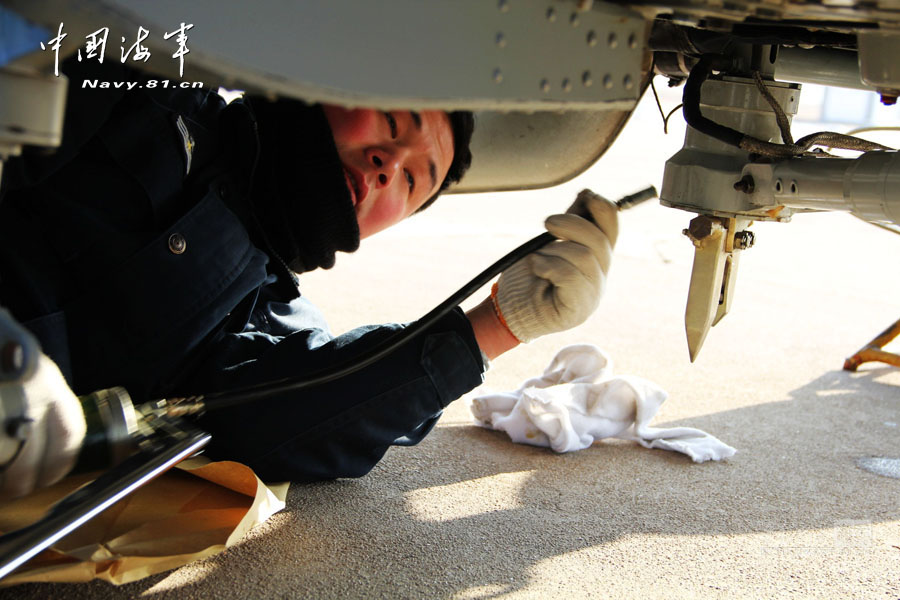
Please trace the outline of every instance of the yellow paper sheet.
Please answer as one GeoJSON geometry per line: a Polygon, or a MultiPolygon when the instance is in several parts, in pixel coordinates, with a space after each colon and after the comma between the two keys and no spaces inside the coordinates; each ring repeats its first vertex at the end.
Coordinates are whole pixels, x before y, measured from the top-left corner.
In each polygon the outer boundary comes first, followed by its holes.
{"type": "MultiPolygon", "coordinates": [[[[265,486],[249,467],[235,462],[214,462],[198,457],[183,462],[111,507],[31,560],[2,581],[0,586],[28,582],[82,582],[97,578],[116,584],[128,583],[218,553],[239,540],[252,528],[283,508],[288,484],[265,486]]],[[[52,504],[90,480],[91,476],[76,476],[0,507],[0,531],[9,532],[36,521],[52,504]]]]}

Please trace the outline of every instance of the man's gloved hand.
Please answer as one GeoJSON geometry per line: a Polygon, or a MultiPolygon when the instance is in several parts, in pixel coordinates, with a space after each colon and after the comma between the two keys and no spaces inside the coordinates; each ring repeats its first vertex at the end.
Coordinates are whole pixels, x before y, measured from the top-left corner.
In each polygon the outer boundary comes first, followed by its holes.
{"type": "Polygon", "coordinates": [[[584,322],[596,308],[604,287],[618,233],[618,208],[614,203],[588,190],[583,190],[566,213],[550,216],[545,222],[546,229],[559,239],[524,258],[503,272],[492,293],[495,308],[509,330],[519,341],[526,342],[547,334],[567,330],[584,322]]]}
{"type": "Polygon", "coordinates": [[[54,362],[40,351],[38,356],[36,367],[24,380],[0,382],[0,485],[0,499],[9,499],[25,495],[38,488],[52,484],[66,475],[74,466],[86,433],[86,424],[80,402],[71,390],[54,362]]]}

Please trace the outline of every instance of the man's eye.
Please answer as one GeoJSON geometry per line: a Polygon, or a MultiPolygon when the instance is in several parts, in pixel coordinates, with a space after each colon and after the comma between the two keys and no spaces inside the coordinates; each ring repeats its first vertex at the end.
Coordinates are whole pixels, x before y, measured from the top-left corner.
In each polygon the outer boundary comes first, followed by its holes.
{"type": "Polygon", "coordinates": [[[392,139],[397,137],[397,123],[393,116],[388,112],[384,112],[384,114],[388,124],[390,130],[390,134],[392,139]]]}
{"type": "Polygon", "coordinates": [[[415,186],[415,180],[411,173],[408,171],[404,171],[407,180],[410,193],[412,192],[415,186]]]}

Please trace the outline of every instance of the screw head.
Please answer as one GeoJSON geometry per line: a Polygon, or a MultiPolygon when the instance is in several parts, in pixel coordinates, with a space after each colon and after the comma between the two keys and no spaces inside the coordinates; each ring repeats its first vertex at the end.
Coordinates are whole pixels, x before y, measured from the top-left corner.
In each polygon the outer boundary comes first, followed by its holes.
{"type": "Polygon", "coordinates": [[[496,45],[500,48],[504,48],[507,44],[507,40],[502,32],[498,32],[496,35],[495,40],[496,45]]]}
{"type": "Polygon", "coordinates": [[[572,86],[571,82],[569,78],[564,78],[562,81],[562,88],[564,92],[570,92],[572,88],[572,86]]]}
{"type": "Polygon", "coordinates": [[[596,46],[598,42],[598,37],[595,31],[592,30],[587,33],[586,40],[589,46],[592,47],[596,46]]]}
{"type": "Polygon", "coordinates": [[[737,191],[749,194],[754,192],[755,187],[755,183],[751,175],[745,175],[742,179],[738,181],[733,184],[733,188],[737,191]]]}
{"type": "Polygon", "coordinates": [[[618,45],[618,38],[616,33],[613,32],[609,34],[607,42],[610,49],[615,49],[618,45]]]}
{"type": "Polygon", "coordinates": [[[571,26],[573,27],[577,27],[580,23],[579,15],[577,13],[573,12],[570,16],[569,21],[571,26]]]}
{"type": "Polygon", "coordinates": [[[547,9],[546,13],[546,17],[549,22],[555,22],[557,19],[557,13],[555,9],[556,8],[551,7],[547,9]]]}
{"type": "Polygon", "coordinates": [[[606,74],[603,78],[603,84],[604,88],[608,89],[612,89],[614,85],[612,76],[610,74],[606,74]]]}
{"type": "Polygon", "coordinates": [[[498,68],[493,71],[492,78],[495,83],[501,83],[503,79],[502,71],[498,68]]]}
{"type": "Polygon", "coordinates": [[[499,0],[498,5],[498,9],[502,12],[508,12],[510,7],[509,6],[509,1],[507,0],[499,0]]]}
{"type": "Polygon", "coordinates": [[[592,76],[590,72],[591,71],[585,71],[582,75],[582,82],[585,87],[590,87],[593,83],[592,76]]]}
{"type": "Polygon", "coordinates": [[[634,86],[633,80],[631,76],[632,75],[626,74],[623,79],[623,85],[626,90],[631,90],[634,86]]]}
{"type": "Polygon", "coordinates": [[[540,87],[541,91],[545,93],[549,93],[551,89],[550,83],[547,79],[543,79],[540,83],[540,87]]]}

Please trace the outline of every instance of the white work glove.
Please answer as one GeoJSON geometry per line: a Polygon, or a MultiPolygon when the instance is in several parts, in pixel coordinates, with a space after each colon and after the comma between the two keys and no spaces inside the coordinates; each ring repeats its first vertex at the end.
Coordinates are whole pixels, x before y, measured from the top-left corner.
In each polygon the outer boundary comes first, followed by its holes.
{"type": "Polygon", "coordinates": [[[526,342],[547,334],[563,331],[583,323],[595,310],[603,291],[618,233],[618,208],[614,203],[588,190],[583,190],[565,214],[551,215],[545,222],[546,229],[559,239],[521,260],[502,273],[492,293],[495,308],[501,320],[519,341],[526,342]]]}
{"type": "Polygon", "coordinates": [[[0,465],[6,465],[0,472],[0,500],[23,496],[38,488],[52,484],[65,476],[74,466],[86,433],[86,424],[80,402],[69,387],[57,366],[49,357],[40,352],[34,372],[23,382],[0,383],[0,441],[0,465]],[[29,422],[18,421],[18,428],[9,426],[21,417],[29,422]]]}

